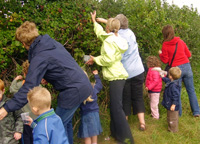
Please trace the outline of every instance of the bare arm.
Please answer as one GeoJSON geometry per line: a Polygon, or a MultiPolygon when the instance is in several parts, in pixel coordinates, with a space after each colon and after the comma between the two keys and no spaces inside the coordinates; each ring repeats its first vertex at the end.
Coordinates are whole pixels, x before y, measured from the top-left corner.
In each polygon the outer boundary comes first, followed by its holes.
{"type": "Polygon", "coordinates": [[[107,20],[103,18],[96,18],[96,21],[100,23],[105,23],[106,25],[107,21],[107,20]]]}

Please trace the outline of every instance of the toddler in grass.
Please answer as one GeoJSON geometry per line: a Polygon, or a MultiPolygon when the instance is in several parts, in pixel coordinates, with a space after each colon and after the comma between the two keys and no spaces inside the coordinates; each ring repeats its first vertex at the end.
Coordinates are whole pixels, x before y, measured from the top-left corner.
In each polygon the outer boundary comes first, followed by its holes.
{"type": "Polygon", "coordinates": [[[146,77],[145,88],[148,92],[148,97],[150,98],[150,102],[151,114],[153,118],[158,119],[159,119],[159,111],[158,107],[160,94],[162,87],[162,78],[160,77],[160,73],[157,71],[152,69],[160,69],[161,71],[161,61],[155,56],[150,56],[146,59],[148,70],[148,72],[146,77]]]}
{"type": "MultiPolygon", "coordinates": [[[[2,120],[0,122],[0,144],[17,144],[20,142],[17,140],[21,139],[21,137],[23,130],[23,120],[22,122],[21,116],[22,110],[16,110],[18,111],[10,112],[9,112],[7,116],[2,120]]],[[[4,94],[5,92],[4,83],[0,78],[0,109],[9,99],[4,94]]]]}
{"type": "MultiPolygon", "coordinates": [[[[84,138],[85,144],[97,144],[97,135],[99,135],[102,131],[99,114],[99,107],[97,101],[97,95],[100,91],[102,88],[102,84],[97,70],[94,70],[93,72],[95,79],[95,84],[92,83],[93,88],[93,92],[92,95],[87,98],[80,106],[81,122],[79,128],[78,137],[83,138],[84,138]]],[[[85,71],[86,75],[88,74],[85,71]]]]}
{"type": "Polygon", "coordinates": [[[36,144],[69,144],[68,141],[65,131],[64,126],[61,119],[58,115],[56,115],[53,108],[51,110],[51,95],[49,91],[45,88],[41,87],[37,86],[39,87],[34,87],[33,89],[28,92],[27,96],[28,102],[31,108],[31,111],[38,117],[33,121],[34,120],[30,117],[28,118],[30,119],[26,120],[30,122],[27,124],[33,128],[33,143],[36,144]]]}
{"type": "Polygon", "coordinates": [[[177,132],[178,130],[178,125],[179,109],[179,105],[180,91],[180,87],[177,80],[178,79],[181,77],[181,73],[182,73],[179,67],[171,67],[168,73],[168,77],[164,77],[163,73],[162,76],[162,80],[166,83],[164,92],[163,97],[162,105],[167,109],[167,114],[168,130],[171,132],[177,132]]]}

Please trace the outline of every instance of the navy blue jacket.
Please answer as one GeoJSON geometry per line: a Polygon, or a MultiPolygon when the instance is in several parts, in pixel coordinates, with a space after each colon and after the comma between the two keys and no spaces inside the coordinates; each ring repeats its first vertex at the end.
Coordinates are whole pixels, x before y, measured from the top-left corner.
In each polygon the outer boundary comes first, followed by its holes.
{"type": "Polygon", "coordinates": [[[99,111],[99,107],[97,101],[97,94],[99,93],[103,86],[102,85],[99,75],[94,75],[96,82],[94,86],[94,87],[93,91],[92,96],[91,98],[95,100],[91,102],[86,102],[86,104],[83,104],[83,102],[80,106],[80,114],[83,115],[84,115],[90,112],[97,112],[99,111]]]}
{"type": "Polygon", "coordinates": [[[27,94],[29,90],[36,86],[40,84],[42,78],[43,78],[53,85],[53,86],[59,93],[57,100],[58,106],[63,108],[70,109],[82,103],[92,92],[92,88],[91,84],[89,80],[83,71],[70,54],[61,44],[53,39],[48,35],[39,35],[34,41],[31,45],[29,49],[28,55],[28,59],[30,63],[27,76],[26,75],[25,83],[22,87],[14,96],[11,100],[7,102],[4,106],[7,112],[14,111],[19,109],[23,107],[27,102],[27,94]]]}
{"type": "Polygon", "coordinates": [[[176,104],[175,111],[177,111],[179,110],[179,104],[180,90],[180,86],[178,85],[178,81],[174,80],[176,81],[171,81],[169,78],[165,77],[162,78],[162,79],[166,84],[163,97],[162,105],[168,110],[170,110],[170,109],[173,103],[175,106],[176,104]]]}

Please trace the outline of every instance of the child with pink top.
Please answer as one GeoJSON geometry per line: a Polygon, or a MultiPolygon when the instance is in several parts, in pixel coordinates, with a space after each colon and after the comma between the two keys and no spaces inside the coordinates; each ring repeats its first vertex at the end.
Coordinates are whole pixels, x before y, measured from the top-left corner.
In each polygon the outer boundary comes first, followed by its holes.
{"type": "Polygon", "coordinates": [[[155,70],[151,70],[154,68],[162,70],[161,69],[161,61],[155,56],[148,56],[146,60],[147,62],[148,72],[146,77],[145,88],[148,92],[148,95],[150,99],[150,103],[151,113],[152,117],[156,119],[159,119],[159,111],[158,107],[160,94],[162,87],[162,79],[159,72],[155,70]]]}

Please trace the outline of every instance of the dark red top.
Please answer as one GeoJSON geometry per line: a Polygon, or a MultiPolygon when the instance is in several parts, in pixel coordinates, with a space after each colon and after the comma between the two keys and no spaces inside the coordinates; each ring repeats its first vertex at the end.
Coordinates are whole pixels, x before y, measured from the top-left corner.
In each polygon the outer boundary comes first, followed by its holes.
{"type": "Polygon", "coordinates": [[[164,63],[166,63],[170,65],[175,49],[177,41],[178,43],[178,45],[175,57],[172,64],[172,67],[178,66],[189,62],[189,59],[187,58],[191,57],[191,54],[185,42],[178,37],[173,37],[175,38],[170,41],[164,42],[162,46],[162,53],[158,56],[160,56],[160,60],[164,63]]]}

